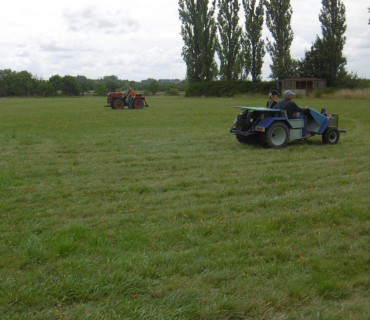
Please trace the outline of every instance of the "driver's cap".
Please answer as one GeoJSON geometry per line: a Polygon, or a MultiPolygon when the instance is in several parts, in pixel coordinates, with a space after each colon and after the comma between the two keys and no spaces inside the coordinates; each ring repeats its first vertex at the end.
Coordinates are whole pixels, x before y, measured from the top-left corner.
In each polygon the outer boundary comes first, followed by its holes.
{"type": "Polygon", "coordinates": [[[286,90],[288,91],[285,91],[284,96],[287,97],[289,95],[297,95],[290,90],[286,90]]]}

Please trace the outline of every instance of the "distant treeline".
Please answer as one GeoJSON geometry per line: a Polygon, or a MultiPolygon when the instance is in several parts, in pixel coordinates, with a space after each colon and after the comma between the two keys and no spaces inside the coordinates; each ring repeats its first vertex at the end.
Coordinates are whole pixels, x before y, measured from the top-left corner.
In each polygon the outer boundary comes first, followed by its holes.
{"type": "Polygon", "coordinates": [[[119,91],[124,90],[127,84],[134,88],[136,92],[143,91],[154,93],[161,91],[168,92],[172,89],[179,91],[185,91],[187,83],[185,80],[181,81],[178,79],[161,79],[157,81],[156,79],[147,79],[139,82],[119,79],[117,76],[113,75],[97,79],[89,79],[83,75],[73,76],[68,75],[64,76],[54,75],[47,80],[34,75],[26,70],[18,72],[10,69],[4,69],[0,71],[0,97],[25,96],[48,96],[59,95],[74,96],[83,95],[87,93],[91,93],[95,95],[105,95],[109,92],[119,91]]]}
{"type": "Polygon", "coordinates": [[[271,90],[276,89],[276,81],[265,81],[255,82],[249,81],[235,80],[233,81],[219,81],[201,82],[189,84],[186,90],[185,96],[189,97],[196,96],[203,96],[226,97],[232,97],[239,94],[248,94],[259,93],[268,95],[271,90]]]}
{"type": "MultiPolygon", "coordinates": [[[[64,76],[54,75],[47,80],[33,75],[27,71],[23,71],[17,72],[10,69],[0,70],[0,97],[25,96],[50,96],[57,95],[74,96],[85,95],[86,93],[101,96],[105,96],[108,92],[123,91],[128,83],[137,92],[147,95],[155,94],[159,91],[164,92],[168,95],[179,95],[179,92],[185,92],[185,96],[189,97],[194,96],[200,96],[231,97],[239,94],[254,93],[259,93],[266,94],[277,86],[275,81],[262,81],[254,82],[246,80],[216,81],[205,81],[194,83],[189,83],[184,80],[180,81],[177,79],[162,79],[158,80],[150,78],[139,82],[119,79],[117,76],[113,75],[97,79],[88,79],[87,77],[79,75],[75,77],[68,75],[64,76]]],[[[370,88],[370,80],[358,78],[356,75],[349,75],[342,83],[341,88],[370,88]]]]}

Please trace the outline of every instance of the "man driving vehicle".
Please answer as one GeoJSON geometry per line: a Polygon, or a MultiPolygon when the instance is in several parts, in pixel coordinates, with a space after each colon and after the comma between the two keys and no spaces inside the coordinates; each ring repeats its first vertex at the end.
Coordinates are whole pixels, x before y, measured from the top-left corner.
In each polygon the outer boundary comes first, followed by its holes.
{"type": "Polygon", "coordinates": [[[126,90],[124,96],[123,96],[125,100],[128,99],[128,105],[129,109],[130,109],[134,108],[132,106],[132,99],[133,99],[132,95],[132,91],[133,91],[131,87],[129,86],[131,85],[127,85],[126,88],[126,90]]]}
{"type": "Polygon", "coordinates": [[[305,108],[300,108],[296,103],[292,101],[293,97],[296,94],[291,91],[292,90],[286,90],[284,94],[285,98],[286,99],[282,100],[276,104],[273,108],[276,109],[286,110],[287,115],[288,119],[293,119],[294,117],[294,113],[299,112],[304,116],[309,108],[307,105],[305,108]]]}

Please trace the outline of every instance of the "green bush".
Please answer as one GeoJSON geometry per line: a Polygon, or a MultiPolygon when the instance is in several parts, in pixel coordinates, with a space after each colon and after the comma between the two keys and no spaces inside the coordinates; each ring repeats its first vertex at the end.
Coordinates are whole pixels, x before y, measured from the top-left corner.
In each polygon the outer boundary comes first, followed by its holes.
{"type": "Polygon", "coordinates": [[[217,81],[203,82],[193,83],[188,85],[185,91],[185,96],[188,97],[204,96],[209,97],[209,96],[218,97],[232,97],[239,94],[258,93],[264,94],[268,94],[271,90],[276,89],[276,81],[271,81],[257,82],[255,83],[251,81],[239,81],[217,81]]]}
{"type": "Polygon", "coordinates": [[[323,94],[322,89],[315,89],[314,92],[314,97],[317,98],[321,98],[322,96],[322,92],[323,94]]]}
{"type": "Polygon", "coordinates": [[[314,90],[314,97],[317,98],[321,98],[323,94],[333,94],[335,93],[335,89],[332,87],[326,87],[328,88],[318,89],[314,90]]]}
{"type": "Polygon", "coordinates": [[[50,96],[54,94],[55,93],[55,89],[53,84],[51,82],[47,81],[43,82],[38,85],[38,93],[41,95],[46,96],[50,96]]]}
{"type": "Polygon", "coordinates": [[[144,97],[145,96],[149,96],[153,94],[149,91],[150,90],[145,89],[143,92],[144,97]]]}
{"type": "Polygon", "coordinates": [[[107,89],[105,84],[103,83],[96,83],[94,87],[94,95],[97,96],[105,96],[107,93],[107,89]]]}
{"type": "Polygon", "coordinates": [[[64,95],[71,96],[77,96],[80,94],[81,90],[75,77],[69,75],[65,75],[61,80],[62,84],[62,91],[64,95]]]}
{"type": "Polygon", "coordinates": [[[179,96],[179,90],[175,88],[169,88],[166,93],[166,95],[171,96],[179,96]]]}
{"type": "Polygon", "coordinates": [[[322,89],[323,90],[323,94],[333,94],[335,93],[335,89],[332,87],[329,87],[322,89]]]}

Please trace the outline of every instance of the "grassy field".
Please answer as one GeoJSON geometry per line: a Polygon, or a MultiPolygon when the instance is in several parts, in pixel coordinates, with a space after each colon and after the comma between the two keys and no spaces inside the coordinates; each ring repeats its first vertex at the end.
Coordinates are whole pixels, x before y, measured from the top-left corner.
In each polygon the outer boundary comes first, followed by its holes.
{"type": "Polygon", "coordinates": [[[302,143],[293,141],[283,150],[265,149],[257,145],[242,145],[228,132],[238,112],[233,105],[264,106],[267,99],[147,98],[150,107],[142,110],[114,110],[103,107],[106,98],[0,99],[0,309],[1,319],[360,319],[370,319],[370,285],[369,138],[370,104],[368,100],[297,100],[299,105],[307,105],[319,111],[325,106],[329,112],[340,113],[340,129],[346,130],[337,145],[323,145],[319,135],[302,143]]]}

